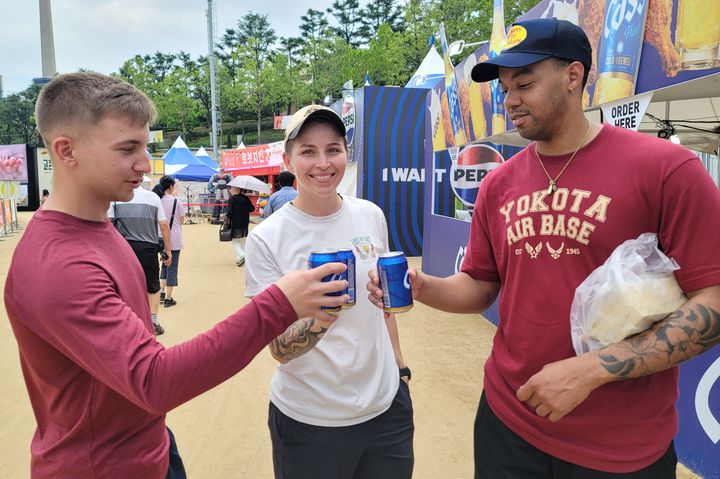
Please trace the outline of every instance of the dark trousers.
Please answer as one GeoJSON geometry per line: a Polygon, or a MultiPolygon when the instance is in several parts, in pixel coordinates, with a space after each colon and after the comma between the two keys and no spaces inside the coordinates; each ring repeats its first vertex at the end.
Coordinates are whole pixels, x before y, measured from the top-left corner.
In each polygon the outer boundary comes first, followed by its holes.
{"type": "Polygon", "coordinates": [[[225,214],[227,211],[227,203],[222,200],[215,200],[215,203],[213,207],[212,218],[217,219],[222,215],[220,214],[225,214]]]}
{"type": "Polygon", "coordinates": [[[390,408],[382,414],[361,424],[342,427],[324,427],[305,424],[294,420],[285,415],[271,403],[269,407],[269,422],[273,452],[273,462],[276,479],[411,479],[414,464],[413,445],[414,430],[412,404],[407,383],[401,381],[398,392],[390,408]]]}
{"type": "Polygon", "coordinates": [[[178,450],[174,436],[171,430],[167,427],[168,434],[170,439],[169,458],[169,467],[166,479],[186,479],[186,474],[183,463],[178,450]]]}
{"type": "Polygon", "coordinates": [[[492,412],[483,394],[480,401],[475,422],[474,436],[475,450],[475,479],[675,479],[677,459],[672,441],[666,452],[659,460],[647,467],[633,473],[611,473],[585,468],[556,458],[534,447],[504,425],[492,412]]]}

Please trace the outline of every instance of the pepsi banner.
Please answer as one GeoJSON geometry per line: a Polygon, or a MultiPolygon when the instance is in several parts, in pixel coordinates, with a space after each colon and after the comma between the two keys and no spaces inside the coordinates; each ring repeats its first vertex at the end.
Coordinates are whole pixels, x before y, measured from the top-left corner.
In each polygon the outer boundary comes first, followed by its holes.
{"type": "Polygon", "coordinates": [[[407,256],[420,256],[422,251],[424,202],[423,187],[426,180],[424,166],[425,142],[425,115],[427,90],[386,87],[365,87],[363,92],[364,154],[360,168],[362,178],[358,181],[360,196],[378,205],[384,212],[388,225],[390,246],[392,250],[404,251],[407,256]]]}
{"type": "Polygon", "coordinates": [[[502,155],[492,146],[484,144],[472,144],[435,153],[435,159],[433,179],[433,214],[468,221],[470,220],[481,182],[486,175],[504,161],[502,155]]]}
{"type": "Polygon", "coordinates": [[[676,439],[676,449],[681,462],[707,479],[720,479],[720,348],[716,347],[681,365],[679,377],[679,397],[677,403],[679,418],[679,429],[676,439]]]}

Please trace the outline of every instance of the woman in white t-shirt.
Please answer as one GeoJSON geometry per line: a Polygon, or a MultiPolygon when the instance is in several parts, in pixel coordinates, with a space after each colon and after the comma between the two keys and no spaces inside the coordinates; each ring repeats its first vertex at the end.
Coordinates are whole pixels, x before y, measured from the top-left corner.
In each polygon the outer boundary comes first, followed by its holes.
{"type": "MultiPolygon", "coordinates": [[[[280,363],[271,382],[269,419],[276,479],[402,479],[411,477],[413,466],[413,412],[408,386],[410,372],[402,359],[395,316],[387,315],[370,303],[365,294],[356,294],[356,305],[341,311],[333,322],[325,322],[310,318],[299,319],[270,344],[270,353],[280,363]]],[[[309,254],[313,251],[330,248],[353,248],[356,260],[356,278],[365,278],[380,254],[388,250],[388,234],[384,215],[380,208],[365,200],[339,195],[337,190],[344,173],[348,155],[344,124],[338,115],[326,107],[311,105],[300,110],[293,116],[285,134],[284,165],[297,177],[298,197],[251,230],[246,246],[246,295],[251,297],[259,293],[288,271],[306,268],[309,254]]]]}

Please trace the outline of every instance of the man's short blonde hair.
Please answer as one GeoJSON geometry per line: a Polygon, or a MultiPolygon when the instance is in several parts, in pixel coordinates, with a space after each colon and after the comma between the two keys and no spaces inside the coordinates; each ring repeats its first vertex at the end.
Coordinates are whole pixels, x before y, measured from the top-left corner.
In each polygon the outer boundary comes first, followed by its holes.
{"type": "Polygon", "coordinates": [[[58,76],[45,86],[40,92],[35,109],[35,118],[38,130],[47,145],[57,128],[69,126],[79,131],[95,124],[107,116],[117,116],[125,118],[136,125],[153,124],[157,116],[153,103],[145,94],[124,80],[93,72],[78,72],[58,76]]]}

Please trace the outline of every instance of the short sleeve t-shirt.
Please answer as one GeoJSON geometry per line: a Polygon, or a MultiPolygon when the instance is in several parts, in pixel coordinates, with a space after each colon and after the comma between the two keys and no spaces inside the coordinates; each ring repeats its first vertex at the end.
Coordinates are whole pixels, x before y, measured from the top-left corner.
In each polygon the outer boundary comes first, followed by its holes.
{"type": "Polygon", "coordinates": [[[315,347],[303,355],[277,367],[271,383],[271,400],[285,415],[303,423],[328,427],[347,426],[362,423],[379,415],[389,408],[399,387],[399,377],[393,349],[382,311],[368,301],[362,287],[370,269],[375,266],[378,256],[388,249],[387,228],[383,213],[377,206],[365,200],[344,196],[342,208],[332,215],[322,217],[310,216],[288,203],[250,231],[246,246],[246,295],[253,296],[289,271],[307,269],[307,260],[311,252],[328,248],[353,248],[356,260],[356,305],[339,313],[338,318],[315,347]]]}
{"type": "Polygon", "coordinates": [[[115,220],[114,225],[127,241],[136,241],[157,244],[159,239],[158,232],[158,223],[167,219],[159,196],[155,193],[140,186],[134,189],[134,195],[132,200],[128,202],[113,202],[108,211],[108,217],[115,220]]]}
{"type": "MultiPolygon", "coordinates": [[[[534,143],[492,172],[482,182],[473,215],[470,239],[462,271],[477,279],[502,283],[499,306],[500,322],[485,369],[485,391],[490,407],[503,423],[533,445],[557,457],[590,468],[620,473],[640,469],[657,460],[666,450],[677,430],[677,416],[674,406],[677,395],[677,372],[675,368],[640,378],[607,384],[593,391],[587,399],[563,419],[554,423],[540,416],[515,397],[517,389],[546,364],[574,356],[570,333],[569,314],[575,288],[623,242],[646,232],[657,232],[661,248],[682,267],[675,274],[682,289],[689,292],[720,283],[720,262],[716,243],[720,228],[720,192],[696,156],[684,148],[662,140],[606,125],[594,140],[581,150],[557,182],[559,188],[554,195],[547,195],[548,180],[536,158],[534,143]]],[[[555,177],[571,156],[542,157],[550,176],[555,177]]]]}

